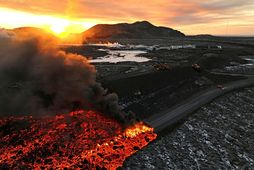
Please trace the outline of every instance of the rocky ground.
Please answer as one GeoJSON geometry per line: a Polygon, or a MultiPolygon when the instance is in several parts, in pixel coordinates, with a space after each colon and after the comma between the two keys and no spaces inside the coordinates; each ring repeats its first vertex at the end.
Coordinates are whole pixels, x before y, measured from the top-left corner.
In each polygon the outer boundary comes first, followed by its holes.
{"type": "Polygon", "coordinates": [[[142,169],[254,169],[254,116],[254,88],[248,88],[243,90],[229,94],[216,100],[210,104],[203,107],[193,114],[177,127],[169,132],[163,134],[154,142],[147,147],[131,157],[125,162],[123,169],[129,170],[142,169]]]}

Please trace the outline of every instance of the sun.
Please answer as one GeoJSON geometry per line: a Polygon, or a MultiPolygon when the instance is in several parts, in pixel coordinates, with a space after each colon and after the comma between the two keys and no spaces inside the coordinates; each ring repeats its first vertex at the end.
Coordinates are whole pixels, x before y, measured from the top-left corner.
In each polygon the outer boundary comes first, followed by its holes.
{"type": "Polygon", "coordinates": [[[54,33],[59,35],[60,34],[66,31],[65,30],[66,25],[59,24],[55,24],[53,25],[52,25],[50,29],[51,29],[52,33],[53,31],[54,33]]]}

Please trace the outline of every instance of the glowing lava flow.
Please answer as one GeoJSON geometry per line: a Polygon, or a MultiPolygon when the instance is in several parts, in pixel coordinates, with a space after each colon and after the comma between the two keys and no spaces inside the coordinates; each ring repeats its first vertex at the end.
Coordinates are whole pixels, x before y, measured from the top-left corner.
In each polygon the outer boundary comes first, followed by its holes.
{"type": "Polygon", "coordinates": [[[115,169],[121,166],[126,158],[145,146],[156,138],[156,135],[153,131],[153,129],[140,122],[132,127],[125,129],[116,121],[105,117],[98,113],[91,111],[79,111],[64,115],[59,115],[54,117],[37,119],[32,117],[10,118],[0,120],[0,169],[65,169],[115,169]]]}

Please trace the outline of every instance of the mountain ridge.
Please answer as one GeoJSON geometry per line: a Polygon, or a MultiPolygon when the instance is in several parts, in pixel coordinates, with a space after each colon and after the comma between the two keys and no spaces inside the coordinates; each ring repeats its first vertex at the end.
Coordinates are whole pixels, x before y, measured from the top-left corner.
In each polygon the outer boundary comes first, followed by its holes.
{"type": "Polygon", "coordinates": [[[164,38],[179,37],[183,37],[186,35],[181,32],[177,30],[175,30],[171,28],[160,26],[156,26],[147,21],[136,21],[138,22],[130,23],[106,24],[98,24],[85,31],[82,33],[83,39],[119,39],[123,38],[130,39],[149,39],[164,38]]]}

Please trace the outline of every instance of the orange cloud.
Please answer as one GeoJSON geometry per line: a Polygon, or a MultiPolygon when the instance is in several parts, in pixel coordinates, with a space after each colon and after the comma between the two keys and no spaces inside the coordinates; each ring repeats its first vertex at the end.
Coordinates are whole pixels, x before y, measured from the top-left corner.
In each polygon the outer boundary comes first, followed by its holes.
{"type": "Polygon", "coordinates": [[[105,23],[128,22],[132,22],[138,20],[148,20],[157,25],[163,25],[176,28],[188,34],[206,33],[217,34],[226,34],[225,29],[226,27],[230,27],[229,34],[254,34],[250,28],[254,28],[254,1],[252,0],[241,1],[237,0],[231,0],[230,2],[223,0],[212,0],[208,1],[198,0],[126,0],[119,1],[113,0],[92,0],[94,1],[86,0],[64,0],[60,1],[52,0],[43,0],[39,1],[29,0],[0,0],[0,6],[27,12],[31,13],[34,15],[43,15],[60,16],[70,20],[82,20],[87,19],[97,21],[93,23],[105,23]],[[240,26],[245,24],[245,27],[240,26]]]}

